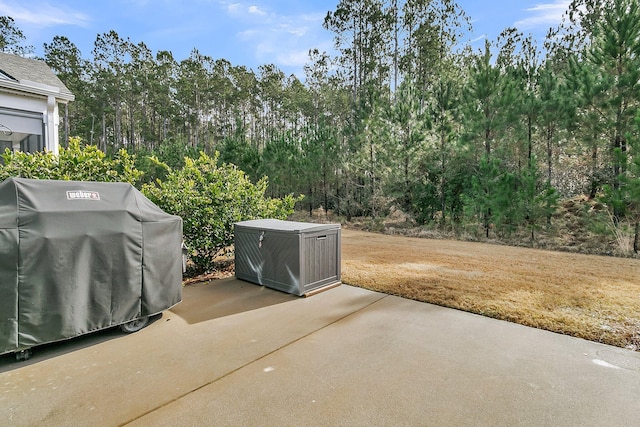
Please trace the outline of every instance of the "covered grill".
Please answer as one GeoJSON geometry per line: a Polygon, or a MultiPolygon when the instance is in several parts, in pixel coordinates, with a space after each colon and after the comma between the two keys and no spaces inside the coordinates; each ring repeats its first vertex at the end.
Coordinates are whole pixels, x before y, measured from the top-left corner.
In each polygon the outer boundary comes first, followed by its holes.
{"type": "Polygon", "coordinates": [[[39,180],[11,178],[0,183],[0,353],[17,352],[39,344],[62,340],[105,328],[126,323],[161,312],[180,302],[182,298],[182,263],[181,258],[182,218],[165,213],[130,184],[39,180]]]}

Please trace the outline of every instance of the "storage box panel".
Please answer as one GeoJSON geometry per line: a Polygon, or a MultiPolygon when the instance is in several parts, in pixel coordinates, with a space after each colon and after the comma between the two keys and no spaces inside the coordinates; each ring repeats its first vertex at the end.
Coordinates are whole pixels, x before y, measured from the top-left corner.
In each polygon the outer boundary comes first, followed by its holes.
{"type": "Polygon", "coordinates": [[[298,259],[299,248],[298,243],[298,236],[266,230],[257,231],[236,229],[235,239],[236,271],[236,277],[258,284],[271,287],[286,292],[295,293],[299,285],[300,270],[298,259]]]}
{"type": "Polygon", "coordinates": [[[333,230],[326,232],[316,233],[304,236],[304,256],[303,258],[305,275],[304,286],[304,290],[309,291],[339,281],[339,269],[337,251],[339,244],[337,231],[333,230]]]}

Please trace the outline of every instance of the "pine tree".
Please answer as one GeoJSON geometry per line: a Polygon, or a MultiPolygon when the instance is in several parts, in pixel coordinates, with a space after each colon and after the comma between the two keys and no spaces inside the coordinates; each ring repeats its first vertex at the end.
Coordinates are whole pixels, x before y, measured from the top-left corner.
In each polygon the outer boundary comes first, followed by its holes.
{"type": "Polygon", "coordinates": [[[393,104],[389,106],[386,120],[379,124],[388,129],[387,163],[389,170],[390,180],[389,187],[394,193],[403,209],[410,210],[414,204],[412,190],[414,180],[422,178],[417,174],[417,166],[424,152],[423,143],[428,124],[428,118],[421,112],[420,99],[413,82],[405,79],[401,84],[393,104]]]}
{"type": "Polygon", "coordinates": [[[551,216],[555,211],[557,207],[558,195],[555,189],[547,182],[543,178],[537,164],[536,158],[534,155],[527,166],[520,174],[517,197],[517,204],[522,214],[522,219],[523,225],[527,227],[530,232],[530,238],[532,242],[536,240],[536,232],[544,227],[545,223],[549,224],[551,216]]]}
{"type": "Polygon", "coordinates": [[[539,110],[536,120],[543,143],[546,162],[546,185],[551,186],[554,179],[554,161],[557,156],[557,149],[562,131],[572,116],[576,107],[573,94],[568,93],[565,87],[561,84],[560,79],[553,67],[553,63],[551,58],[547,58],[547,60],[541,68],[537,78],[539,110]]]}
{"type": "Polygon", "coordinates": [[[21,56],[25,56],[34,52],[34,47],[30,45],[25,45],[26,37],[21,29],[17,27],[14,19],[9,16],[0,16],[0,52],[10,53],[21,56]]]}
{"type": "Polygon", "coordinates": [[[487,158],[491,158],[497,142],[500,141],[509,117],[506,112],[514,103],[513,83],[492,60],[491,45],[488,40],[483,51],[473,56],[471,65],[465,85],[464,96],[465,131],[467,139],[473,144],[477,157],[484,154],[487,158]]]}
{"type": "Polygon", "coordinates": [[[449,181],[455,168],[450,167],[450,163],[455,159],[462,159],[455,155],[457,151],[455,145],[457,139],[456,135],[460,128],[459,124],[460,114],[460,89],[457,77],[451,73],[443,73],[434,86],[432,99],[429,105],[429,113],[432,133],[436,141],[433,150],[437,158],[437,178],[438,182],[434,183],[438,188],[439,196],[439,209],[442,223],[446,223],[449,204],[448,198],[451,192],[449,188],[449,181]]]}
{"type": "MultiPolygon", "coordinates": [[[[626,134],[630,129],[634,117],[640,102],[640,10],[637,0],[616,0],[611,7],[605,7],[602,18],[595,27],[593,34],[593,42],[589,54],[590,62],[596,67],[596,71],[603,84],[602,97],[597,104],[604,112],[608,126],[612,129],[609,135],[612,150],[619,150],[623,153],[627,151],[626,134]]],[[[614,189],[620,185],[618,177],[625,174],[626,164],[615,156],[613,159],[614,189]]]]}
{"type": "MultiPolygon", "coordinates": [[[[640,104],[640,9],[637,0],[574,0],[570,7],[570,17],[574,18],[576,26],[580,28],[578,45],[585,46],[583,51],[573,55],[573,74],[579,77],[578,82],[574,87],[582,100],[581,110],[588,112],[582,116],[587,118],[586,126],[595,121],[600,123],[600,129],[594,129],[592,139],[597,140],[601,131],[607,142],[607,161],[609,168],[605,181],[610,183],[614,189],[620,186],[619,177],[626,172],[625,156],[613,155],[617,151],[626,152],[627,148],[626,135],[631,129],[635,114],[640,104]]],[[[592,184],[591,196],[595,195],[597,188],[592,184]]],[[[595,163],[597,145],[594,145],[593,158],[595,163]]],[[[621,212],[616,212],[614,216],[618,217],[621,212]]]]}
{"type": "MultiPolygon", "coordinates": [[[[75,94],[83,94],[87,90],[86,77],[86,61],[82,59],[81,51],[68,38],[61,36],[55,36],[50,44],[44,43],[44,57],[45,61],[61,80],[70,91],[75,94]]],[[[63,131],[60,137],[62,146],[66,146],[73,130],[73,135],[88,135],[87,128],[89,124],[86,120],[87,116],[91,116],[87,112],[87,106],[85,98],[81,96],[77,96],[76,100],[69,105],[69,103],[64,104],[63,123],[63,131]]]]}

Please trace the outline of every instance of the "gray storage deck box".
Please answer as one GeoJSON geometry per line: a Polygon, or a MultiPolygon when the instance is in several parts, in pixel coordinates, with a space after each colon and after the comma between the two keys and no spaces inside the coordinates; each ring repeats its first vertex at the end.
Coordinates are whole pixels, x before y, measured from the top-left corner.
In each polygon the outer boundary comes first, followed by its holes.
{"type": "Polygon", "coordinates": [[[235,224],[235,274],[237,278],[300,296],[322,288],[340,283],[340,262],[341,232],[339,224],[318,224],[267,219],[240,222],[235,224]]]}

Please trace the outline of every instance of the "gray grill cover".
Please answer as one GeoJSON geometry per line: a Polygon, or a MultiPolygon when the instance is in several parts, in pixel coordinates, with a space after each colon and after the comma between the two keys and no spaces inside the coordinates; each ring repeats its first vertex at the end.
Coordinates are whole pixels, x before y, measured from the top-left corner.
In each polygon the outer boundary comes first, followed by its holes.
{"type": "Polygon", "coordinates": [[[139,317],[158,313],[180,302],[182,298],[182,272],[181,257],[182,221],[180,217],[166,214],[130,184],[66,181],[57,181],[10,178],[0,184],[0,354],[23,349],[39,344],[61,340],[130,321],[139,317]]]}

